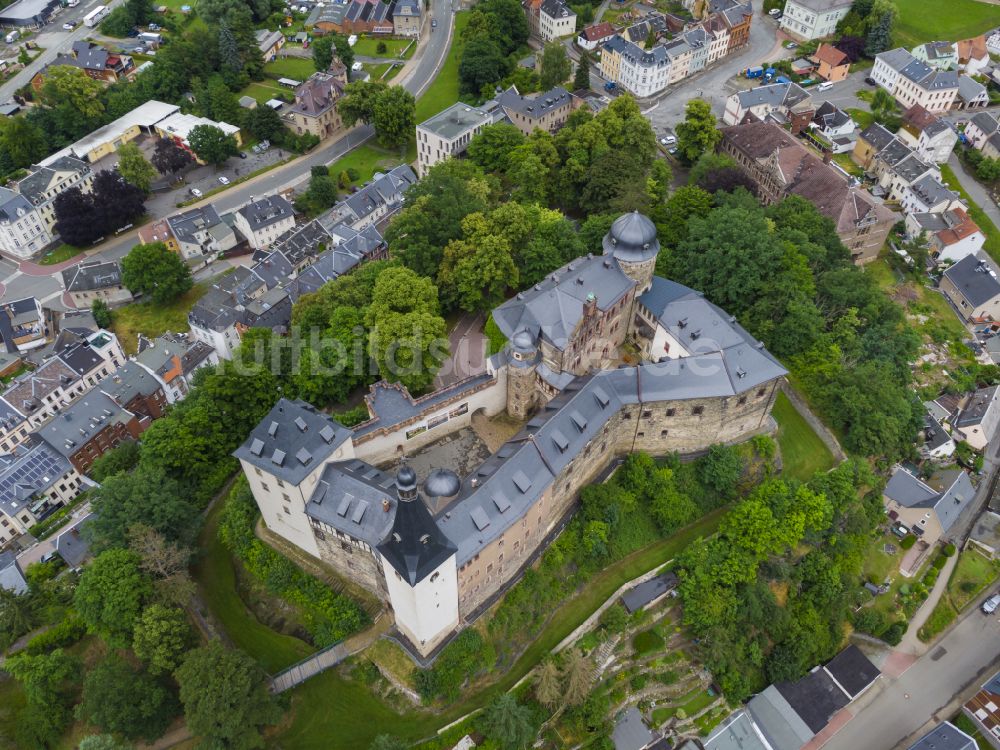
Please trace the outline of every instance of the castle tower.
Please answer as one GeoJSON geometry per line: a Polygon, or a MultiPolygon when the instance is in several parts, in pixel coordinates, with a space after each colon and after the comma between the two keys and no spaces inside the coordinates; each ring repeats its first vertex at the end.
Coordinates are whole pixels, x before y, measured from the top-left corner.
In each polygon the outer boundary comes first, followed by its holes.
{"type": "Polygon", "coordinates": [[[507,412],[513,419],[526,420],[535,407],[538,396],[536,381],[536,372],[538,353],[535,337],[525,328],[514,334],[509,347],[507,390],[507,412]]]}
{"type": "Polygon", "coordinates": [[[391,530],[378,548],[382,561],[389,601],[394,613],[397,627],[425,657],[447,636],[459,625],[456,547],[440,530],[418,492],[416,472],[408,466],[402,466],[396,476],[397,509],[391,530]]]}
{"type": "Polygon", "coordinates": [[[655,226],[649,218],[637,211],[616,218],[602,244],[605,255],[612,255],[618,260],[623,272],[637,282],[637,296],[650,288],[655,269],[656,260],[660,247],[655,226]]]}

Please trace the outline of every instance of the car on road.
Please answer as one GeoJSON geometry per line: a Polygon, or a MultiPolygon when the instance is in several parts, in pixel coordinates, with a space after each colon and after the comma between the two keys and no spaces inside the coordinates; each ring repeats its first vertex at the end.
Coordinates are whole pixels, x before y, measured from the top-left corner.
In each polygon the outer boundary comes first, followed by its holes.
{"type": "Polygon", "coordinates": [[[865,83],[871,86],[877,86],[877,82],[870,76],[866,76],[864,80],[865,83]]]}
{"type": "Polygon", "coordinates": [[[789,42],[786,46],[787,49],[796,49],[799,45],[795,42],[789,42]]]}
{"type": "Polygon", "coordinates": [[[226,177],[221,175],[218,179],[218,181],[223,185],[228,185],[230,184],[230,180],[226,177]]]}
{"type": "Polygon", "coordinates": [[[243,159],[247,159],[248,157],[246,153],[247,152],[242,151],[238,153],[239,158],[243,159]]]}
{"type": "Polygon", "coordinates": [[[191,188],[190,193],[194,196],[198,198],[202,198],[203,194],[201,190],[197,188],[191,188]]]}
{"type": "Polygon", "coordinates": [[[432,19],[431,23],[431,27],[434,28],[438,27],[437,26],[437,21],[436,19],[432,19]]]}
{"type": "Polygon", "coordinates": [[[998,607],[1000,607],[1000,593],[997,593],[989,598],[983,603],[981,608],[983,613],[990,615],[997,611],[998,607]]]}
{"type": "Polygon", "coordinates": [[[77,21],[71,21],[63,24],[62,28],[65,30],[70,31],[74,29],[77,25],[77,21]]]}
{"type": "Polygon", "coordinates": [[[676,137],[672,135],[667,135],[659,139],[660,144],[664,146],[668,146],[676,143],[676,137]]]}
{"type": "Polygon", "coordinates": [[[776,17],[781,14],[781,10],[777,8],[773,8],[775,9],[772,9],[768,12],[770,16],[775,17],[776,17]]]}

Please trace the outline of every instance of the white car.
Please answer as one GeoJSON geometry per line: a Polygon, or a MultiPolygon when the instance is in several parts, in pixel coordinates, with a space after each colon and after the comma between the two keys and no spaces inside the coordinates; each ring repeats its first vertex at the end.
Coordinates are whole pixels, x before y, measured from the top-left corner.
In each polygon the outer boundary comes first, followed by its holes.
{"type": "Polygon", "coordinates": [[[356,71],[354,72],[361,71],[363,68],[363,64],[360,62],[354,62],[352,65],[352,71],[356,71]]]}
{"type": "Polygon", "coordinates": [[[69,31],[73,30],[76,26],[76,22],[68,22],[63,24],[62,28],[65,30],[69,31]]]}
{"type": "Polygon", "coordinates": [[[993,614],[1000,606],[1000,594],[995,594],[984,602],[981,608],[983,612],[988,615],[993,614]]]}
{"type": "Polygon", "coordinates": [[[676,143],[676,137],[669,135],[661,138],[659,143],[664,146],[672,145],[672,144],[676,143]]]}
{"type": "Polygon", "coordinates": [[[777,16],[783,12],[780,9],[776,8],[769,10],[769,15],[773,17],[777,16]]]}
{"type": "Polygon", "coordinates": [[[194,196],[198,198],[202,197],[203,195],[202,191],[200,189],[196,188],[191,188],[190,192],[194,196]]]}
{"type": "Polygon", "coordinates": [[[228,185],[230,184],[230,180],[226,177],[221,175],[218,179],[218,181],[223,185],[228,185]]]}

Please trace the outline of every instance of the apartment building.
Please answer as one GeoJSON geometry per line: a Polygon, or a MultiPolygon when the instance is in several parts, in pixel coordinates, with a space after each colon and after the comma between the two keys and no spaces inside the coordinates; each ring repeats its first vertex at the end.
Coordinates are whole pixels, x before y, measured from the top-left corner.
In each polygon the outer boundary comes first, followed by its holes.
{"type": "Polygon", "coordinates": [[[418,174],[422,178],[433,165],[452,157],[456,157],[464,153],[470,141],[484,128],[495,121],[494,113],[459,102],[432,117],[417,126],[418,174]]]}
{"type": "Polygon", "coordinates": [[[958,75],[956,71],[936,69],[916,58],[904,48],[897,48],[877,55],[870,76],[878,85],[893,95],[904,110],[919,105],[930,112],[944,112],[951,108],[959,91],[958,75]]]}
{"type": "Polygon", "coordinates": [[[823,38],[833,35],[840,20],[850,11],[852,0],[786,0],[780,24],[781,29],[798,40],[809,40],[823,38]]]}

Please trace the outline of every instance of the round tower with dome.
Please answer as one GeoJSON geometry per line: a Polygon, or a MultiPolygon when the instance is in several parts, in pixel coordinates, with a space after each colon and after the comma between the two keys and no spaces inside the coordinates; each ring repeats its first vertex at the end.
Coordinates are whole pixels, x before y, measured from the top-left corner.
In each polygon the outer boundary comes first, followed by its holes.
{"type": "Polygon", "coordinates": [[[650,219],[637,211],[622,215],[614,221],[602,243],[604,254],[613,256],[617,259],[623,272],[637,283],[636,295],[646,291],[651,287],[658,253],[660,248],[656,227],[650,219]]]}
{"type": "Polygon", "coordinates": [[[526,329],[520,329],[511,339],[509,350],[507,385],[507,412],[513,419],[526,420],[534,409],[538,397],[537,376],[538,349],[535,337],[526,329]]]}

